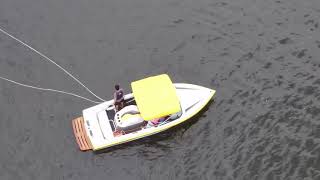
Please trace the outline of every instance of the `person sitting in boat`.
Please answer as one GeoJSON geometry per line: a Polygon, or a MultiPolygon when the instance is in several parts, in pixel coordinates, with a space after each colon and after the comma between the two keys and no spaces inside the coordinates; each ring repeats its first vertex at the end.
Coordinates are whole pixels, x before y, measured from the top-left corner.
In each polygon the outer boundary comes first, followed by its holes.
{"type": "Polygon", "coordinates": [[[117,111],[121,110],[124,106],[124,93],[122,87],[121,89],[119,84],[117,84],[115,85],[115,89],[116,91],[114,93],[114,104],[116,111],[117,111]]]}
{"type": "Polygon", "coordinates": [[[163,117],[157,118],[150,121],[148,121],[147,126],[148,127],[156,126],[160,124],[160,123],[165,121],[168,117],[169,116],[165,116],[163,117]]]}

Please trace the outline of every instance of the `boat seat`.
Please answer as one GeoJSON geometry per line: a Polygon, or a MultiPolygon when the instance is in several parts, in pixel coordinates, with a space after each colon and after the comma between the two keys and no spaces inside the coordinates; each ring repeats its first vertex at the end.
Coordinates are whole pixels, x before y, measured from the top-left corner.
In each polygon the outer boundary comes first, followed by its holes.
{"type": "Polygon", "coordinates": [[[117,130],[128,131],[129,131],[143,125],[144,124],[144,120],[141,116],[137,106],[135,105],[131,105],[125,107],[116,113],[114,118],[116,127],[117,130]]]}

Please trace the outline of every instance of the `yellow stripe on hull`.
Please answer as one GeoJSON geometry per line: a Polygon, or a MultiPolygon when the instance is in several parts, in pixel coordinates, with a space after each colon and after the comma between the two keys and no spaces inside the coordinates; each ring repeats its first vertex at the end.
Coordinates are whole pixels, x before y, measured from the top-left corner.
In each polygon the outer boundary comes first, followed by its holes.
{"type": "Polygon", "coordinates": [[[169,126],[161,126],[154,129],[154,131],[141,133],[134,137],[127,138],[119,141],[115,141],[112,143],[104,145],[105,146],[93,147],[94,152],[95,151],[100,150],[106,148],[117,145],[121,144],[135,140],[145,137],[153,135],[161,132],[171,128],[175,126],[184,122],[192,117],[201,111],[208,103],[211,100],[215,93],[215,90],[211,90],[213,91],[204,104],[195,111],[188,116],[175,121],[169,122],[171,123],[167,125],[169,126]]]}

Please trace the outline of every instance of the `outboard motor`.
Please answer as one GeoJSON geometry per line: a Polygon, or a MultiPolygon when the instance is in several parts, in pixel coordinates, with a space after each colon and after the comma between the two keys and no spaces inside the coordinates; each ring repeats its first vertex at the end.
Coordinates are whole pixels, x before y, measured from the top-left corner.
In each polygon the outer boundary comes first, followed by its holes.
{"type": "Polygon", "coordinates": [[[128,131],[133,130],[137,128],[142,126],[144,123],[145,122],[143,118],[142,118],[138,109],[137,106],[133,105],[129,105],[131,106],[127,106],[122,109],[115,114],[115,119],[114,117],[116,128],[117,130],[128,131]]]}

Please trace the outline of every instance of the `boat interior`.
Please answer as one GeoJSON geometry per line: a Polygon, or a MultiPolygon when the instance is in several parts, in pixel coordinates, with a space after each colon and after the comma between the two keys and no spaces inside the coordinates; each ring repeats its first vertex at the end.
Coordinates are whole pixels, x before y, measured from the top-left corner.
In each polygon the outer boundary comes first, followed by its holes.
{"type": "MultiPolygon", "coordinates": [[[[119,130],[115,122],[115,118],[116,112],[114,106],[110,106],[106,111],[108,118],[109,123],[113,132],[113,134],[115,137],[127,134],[136,132],[140,130],[148,128],[153,127],[161,126],[177,119],[182,116],[182,111],[181,111],[177,113],[166,116],[162,121],[157,124],[152,124],[151,121],[146,121],[137,127],[126,129],[128,130],[119,130]]],[[[130,97],[132,98],[125,99],[124,106],[136,105],[136,101],[135,101],[134,97],[130,97]]]]}

